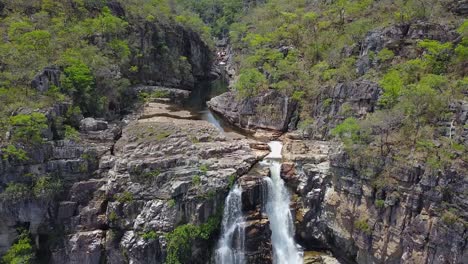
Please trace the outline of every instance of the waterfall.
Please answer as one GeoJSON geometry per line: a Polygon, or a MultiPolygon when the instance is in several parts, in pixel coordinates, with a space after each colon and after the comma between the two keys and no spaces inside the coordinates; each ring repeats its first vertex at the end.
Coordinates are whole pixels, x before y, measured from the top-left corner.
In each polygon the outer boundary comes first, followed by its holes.
{"type": "Polygon", "coordinates": [[[271,178],[265,178],[268,190],[267,191],[266,212],[270,222],[270,228],[272,232],[272,242],[275,264],[302,264],[303,253],[298,245],[294,242],[294,227],[293,218],[289,206],[290,200],[290,196],[284,182],[281,177],[281,161],[282,157],[281,153],[282,147],[282,142],[270,142],[269,144],[271,152],[265,159],[263,164],[267,164],[270,168],[271,178]]]}
{"type": "Polygon", "coordinates": [[[215,260],[216,264],[244,264],[245,262],[244,252],[245,230],[245,223],[242,211],[242,189],[239,185],[235,185],[233,189],[230,192],[226,199],[223,215],[222,228],[222,234],[218,243],[218,247],[216,251],[215,260]]]}

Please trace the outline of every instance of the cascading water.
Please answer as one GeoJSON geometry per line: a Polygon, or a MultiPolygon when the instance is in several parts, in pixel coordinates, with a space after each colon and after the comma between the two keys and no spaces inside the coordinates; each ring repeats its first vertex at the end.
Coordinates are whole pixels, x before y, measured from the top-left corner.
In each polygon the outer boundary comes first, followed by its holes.
{"type": "Polygon", "coordinates": [[[269,143],[269,145],[271,152],[264,160],[263,164],[267,164],[270,168],[271,178],[266,178],[267,188],[266,212],[270,222],[270,228],[272,232],[272,242],[275,264],[303,264],[303,253],[298,245],[294,242],[294,225],[293,220],[289,206],[290,200],[290,196],[284,182],[281,177],[281,161],[282,157],[281,152],[283,143],[274,141],[269,143]]]}
{"type": "Polygon", "coordinates": [[[244,264],[245,262],[244,252],[245,230],[245,223],[242,211],[242,188],[237,184],[230,192],[226,199],[223,215],[222,228],[222,234],[218,244],[215,257],[215,262],[218,264],[244,264]]]}

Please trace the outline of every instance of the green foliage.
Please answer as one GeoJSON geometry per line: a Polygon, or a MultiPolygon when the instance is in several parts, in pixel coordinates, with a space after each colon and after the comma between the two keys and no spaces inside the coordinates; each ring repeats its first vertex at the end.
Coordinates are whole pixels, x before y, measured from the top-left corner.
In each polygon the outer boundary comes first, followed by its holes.
{"type": "Polygon", "coordinates": [[[12,145],[8,145],[7,147],[1,149],[2,154],[2,158],[5,160],[7,160],[11,158],[14,159],[21,161],[25,161],[29,159],[27,155],[27,152],[20,148],[15,147],[17,146],[12,145]]]}
{"type": "Polygon", "coordinates": [[[168,205],[171,209],[172,208],[176,205],[176,201],[173,199],[172,199],[168,201],[168,205]]]}
{"type": "Polygon", "coordinates": [[[145,172],[138,176],[138,178],[140,178],[144,181],[148,181],[152,180],[156,178],[161,174],[160,170],[156,169],[157,170],[153,170],[145,172]]]}
{"type": "Polygon", "coordinates": [[[363,232],[368,235],[369,235],[373,232],[372,231],[367,221],[367,219],[360,219],[354,223],[354,227],[362,232],[363,232]]]}
{"type": "Polygon", "coordinates": [[[237,176],[234,174],[233,174],[229,176],[228,180],[228,184],[229,188],[232,188],[234,185],[237,179],[237,176]]]}
{"type": "Polygon", "coordinates": [[[378,208],[384,208],[385,204],[385,201],[383,200],[379,200],[379,199],[375,201],[375,206],[378,208]]]}
{"type": "Polygon", "coordinates": [[[119,218],[116,212],[115,211],[111,211],[113,212],[110,212],[108,217],[109,221],[115,223],[117,221],[118,221],[119,218]]]}
{"type": "Polygon", "coordinates": [[[148,231],[141,234],[141,237],[145,240],[149,241],[150,240],[155,240],[159,238],[159,235],[153,230],[149,231],[148,231]]]}
{"type": "Polygon", "coordinates": [[[114,195],[114,199],[119,202],[122,203],[131,203],[134,199],[134,198],[132,193],[128,191],[123,191],[125,192],[114,195]]]}
{"type": "Polygon", "coordinates": [[[192,177],[192,182],[195,186],[199,186],[201,183],[201,177],[198,175],[196,175],[192,177]]]}
{"type": "Polygon", "coordinates": [[[400,73],[396,70],[392,70],[385,74],[380,83],[380,84],[384,92],[379,100],[379,104],[386,108],[390,108],[397,103],[402,91],[404,83],[400,76],[400,73]]]}
{"type": "Polygon", "coordinates": [[[47,119],[44,114],[35,112],[29,115],[21,114],[14,116],[10,118],[10,122],[13,127],[12,139],[16,142],[20,142],[26,144],[39,144],[43,142],[42,131],[48,128],[47,119]]]}
{"type": "Polygon", "coordinates": [[[74,101],[79,105],[82,111],[86,114],[90,114],[94,113],[92,107],[91,102],[95,102],[92,97],[96,96],[93,92],[95,82],[90,68],[86,64],[79,60],[74,59],[70,59],[70,65],[65,68],[64,71],[66,77],[63,81],[63,85],[69,94],[70,93],[73,97],[74,101]]]}
{"type": "Polygon", "coordinates": [[[441,43],[437,41],[433,40],[423,40],[418,43],[418,46],[425,49],[427,53],[423,56],[429,63],[432,67],[432,73],[437,74],[442,74],[446,72],[452,55],[453,44],[449,42],[445,43],[441,43]]]}
{"type": "Polygon", "coordinates": [[[381,62],[385,62],[389,61],[393,59],[395,55],[393,51],[389,50],[388,48],[384,48],[378,53],[377,57],[381,62]]]}
{"type": "Polygon", "coordinates": [[[198,226],[191,224],[187,224],[179,226],[166,236],[167,240],[167,251],[166,264],[176,264],[187,263],[191,256],[191,251],[192,243],[196,240],[205,240],[207,244],[219,228],[221,221],[221,214],[218,214],[209,218],[207,222],[198,226]]]}
{"type": "Polygon", "coordinates": [[[169,132],[162,132],[156,135],[156,140],[160,141],[169,137],[172,134],[169,132]]]}
{"type": "Polygon", "coordinates": [[[207,164],[201,164],[199,167],[200,172],[205,175],[207,174],[208,170],[209,169],[207,164]]]}
{"type": "Polygon", "coordinates": [[[43,199],[52,199],[55,195],[61,191],[62,185],[60,181],[61,180],[50,178],[52,177],[40,177],[35,183],[35,184],[32,189],[35,197],[43,199]]]}
{"type": "Polygon", "coordinates": [[[267,83],[265,76],[256,69],[245,69],[240,72],[239,78],[235,84],[235,88],[239,93],[240,96],[245,97],[249,97],[258,94],[262,90],[266,89],[267,83]]]}
{"type": "Polygon", "coordinates": [[[446,224],[450,226],[453,225],[458,222],[462,222],[462,219],[456,214],[454,210],[446,210],[442,215],[442,221],[446,224]]]}
{"type": "Polygon", "coordinates": [[[35,256],[33,247],[32,242],[27,231],[22,231],[18,239],[8,250],[2,258],[2,263],[9,264],[27,264],[32,263],[35,256]]]}
{"type": "Polygon", "coordinates": [[[30,190],[27,185],[20,183],[16,183],[10,182],[12,183],[8,183],[7,187],[5,189],[1,194],[0,192],[0,200],[6,201],[13,202],[21,200],[26,199],[31,196],[30,195],[30,190]]]}
{"type": "Polygon", "coordinates": [[[66,125],[64,126],[65,132],[65,139],[75,141],[79,140],[80,136],[79,132],[74,128],[72,126],[66,125]]]}
{"type": "Polygon", "coordinates": [[[359,142],[361,138],[360,135],[361,128],[356,119],[351,117],[352,118],[347,118],[344,122],[334,128],[331,132],[333,136],[337,136],[341,138],[343,141],[352,143],[359,142]]]}
{"type": "Polygon", "coordinates": [[[212,1],[208,0],[190,1],[178,0],[177,2],[182,6],[190,10],[195,13],[199,14],[202,20],[207,24],[211,26],[211,32],[215,35],[221,36],[226,34],[228,29],[229,25],[236,21],[242,13],[241,11],[243,7],[243,0],[224,0],[212,1]]]}

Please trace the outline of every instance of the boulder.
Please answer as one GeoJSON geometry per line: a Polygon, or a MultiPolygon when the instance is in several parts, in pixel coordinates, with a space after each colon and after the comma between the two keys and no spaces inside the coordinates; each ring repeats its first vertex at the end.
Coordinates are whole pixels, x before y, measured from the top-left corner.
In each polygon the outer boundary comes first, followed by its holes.
{"type": "Polygon", "coordinates": [[[60,78],[61,72],[58,68],[52,67],[46,67],[43,71],[35,76],[31,83],[32,87],[40,92],[44,92],[48,91],[52,86],[60,87],[60,78]]]}
{"type": "Polygon", "coordinates": [[[243,129],[249,130],[262,129],[278,131],[286,131],[290,120],[293,113],[296,108],[296,103],[288,97],[275,90],[267,90],[257,96],[244,99],[238,99],[235,92],[228,92],[214,98],[208,102],[209,108],[218,113],[232,124],[243,129]]]}
{"type": "Polygon", "coordinates": [[[458,15],[467,15],[468,13],[468,0],[452,0],[449,5],[449,9],[454,13],[458,15]]]}
{"type": "Polygon", "coordinates": [[[80,131],[87,132],[93,131],[97,131],[104,130],[108,128],[108,123],[105,121],[99,120],[92,118],[86,118],[80,121],[80,131]]]}

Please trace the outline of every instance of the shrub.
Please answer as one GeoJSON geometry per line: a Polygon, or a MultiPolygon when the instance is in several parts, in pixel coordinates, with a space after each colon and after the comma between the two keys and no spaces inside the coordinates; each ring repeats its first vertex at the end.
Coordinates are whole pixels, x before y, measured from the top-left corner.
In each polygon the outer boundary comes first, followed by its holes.
{"type": "Polygon", "coordinates": [[[146,232],[141,234],[141,235],[143,239],[148,241],[149,240],[154,240],[158,239],[159,235],[153,230],[146,232]]]}
{"type": "Polygon", "coordinates": [[[425,49],[427,51],[424,57],[429,62],[432,67],[432,72],[435,74],[441,74],[447,72],[447,68],[449,64],[453,47],[453,44],[449,42],[445,43],[442,43],[435,40],[423,40],[418,43],[418,46],[425,49]]]}
{"type": "Polygon", "coordinates": [[[8,264],[26,264],[31,263],[34,258],[34,252],[31,240],[27,231],[23,231],[19,236],[18,241],[13,244],[8,250],[2,258],[2,262],[8,264]]]}
{"type": "Polygon", "coordinates": [[[191,224],[187,224],[179,226],[172,231],[171,233],[167,234],[167,251],[166,264],[176,264],[187,263],[191,255],[191,247],[193,242],[198,239],[203,239],[208,243],[211,239],[213,235],[219,228],[221,221],[221,215],[219,212],[218,214],[209,218],[207,222],[199,226],[191,224]]]}
{"type": "Polygon", "coordinates": [[[360,219],[354,223],[355,228],[367,234],[368,235],[370,235],[372,232],[369,225],[368,226],[367,219],[360,219]]]}
{"type": "Polygon", "coordinates": [[[108,220],[111,222],[116,222],[118,220],[118,216],[116,212],[114,211],[113,211],[109,213],[108,220]]]}
{"type": "Polygon", "coordinates": [[[228,184],[229,188],[232,188],[234,185],[237,179],[237,178],[236,174],[233,174],[229,176],[228,180],[228,184]]]}
{"type": "Polygon", "coordinates": [[[170,199],[168,202],[168,206],[171,208],[175,206],[176,205],[176,201],[174,199],[170,199]]]}
{"type": "Polygon", "coordinates": [[[13,127],[13,131],[12,138],[14,141],[21,142],[27,144],[39,144],[43,142],[42,131],[48,128],[47,119],[44,114],[35,112],[29,115],[21,114],[14,116],[10,118],[10,122],[13,127]]]}
{"type": "Polygon", "coordinates": [[[201,183],[201,177],[199,175],[195,175],[194,177],[193,175],[192,182],[195,186],[199,186],[201,183]]]}
{"type": "Polygon", "coordinates": [[[2,153],[2,158],[5,160],[10,159],[8,158],[16,159],[20,161],[25,161],[29,159],[27,156],[27,152],[22,149],[18,148],[17,148],[13,145],[9,145],[6,147],[1,149],[2,153]]]}
{"type": "Polygon", "coordinates": [[[393,59],[395,55],[394,52],[386,48],[384,48],[378,53],[377,58],[382,62],[386,62],[393,59]]]}
{"type": "Polygon", "coordinates": [[[0,199],[7,201],[17,201],[27,199],[30,195],[30,189],[25,184],[19,183],[9,183],[5,189],[0,195],[0,199]]]}
{"type": "Polygon", "coordinates": [[[404,83],[400,76],[400,73],[396,70],[392,70],[385,74],[380,83],[384,92],[379,100],[379,104],[384,107],[389,108],[393,107],[397,103],[404,85],[404,83]]]}
{"type": "Polygon", "coordinates": [[[42,177],[38,179],[34,185],[33,190],[35,197],[40,198],[50,199],[54,197],[58,192],[60,192],[62,185],[60,181],[61,180],[57,180],[50,178],[52,177],[42,177]]]}
{"type": "Polygon", "coordinates": [[[375,201],[375,206],[378,208],[383,208],[385,205],[385,201],[383,200],[379,200],[381,199],[375,201]]]}
{"type": "Polygon", "coordinates": [[[344,140],[344,141],[351,140],[351,142],[349,143],[358,142],[360,138],[359,133],[361,129],[356,119],[351,117],[349,118],[348,118],[342,123],[334,128],[331,132],[333,136],[337,136],[344,140]]]}
{"type": "Polygon", "coordinates": [[[67,125],[64,126],[65,130],[65,139],[75,141],[79,140],[79,133],[76,129],[71,126],[67,125]]]}
{"type": "Polygon", "coordinates": [[[267,81],[264,75],[257,70],[252,68],[248,69],[245,69],[241,71],[238,79],[234,86],[237,91],[241,97],[248,97],[257,95],[260,91],[267,88],[267,81]]]}
{"type": "Polygon", "coordinates": [[[206,174],[208,171],[208,166],[205,164],[201,164],[199,167],[199,169],[202,174],[206,174]]]}
{"type": "Polygon", "coordinates": [[[446,211],[445,211],[442,216],[442,220],[445,224],[450,225],[452,225],[459,221],[460,221],[460,219],[455,213],[450,210],[446,211]]]}
{"type": "Polygon", "coordinates": [[[124,193],[116,194],[114,197],[114,199],[121,203],[127,203],[132,202],[134,198],[132,193],[127,191],[122,192],[124,193]]]}

